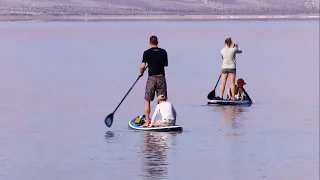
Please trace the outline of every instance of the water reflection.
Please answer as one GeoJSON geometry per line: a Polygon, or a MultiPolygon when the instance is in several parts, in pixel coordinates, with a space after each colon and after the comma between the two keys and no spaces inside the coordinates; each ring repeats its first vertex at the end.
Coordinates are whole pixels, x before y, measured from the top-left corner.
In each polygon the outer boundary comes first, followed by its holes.
{"type": "Polygon", "coordinates": [[[246,117],[244,112],[248,110],[247,108],[250,108],[247,106],[218,106],[219,112],[220,110],[221,119],[220,119],[222,123],[232,128],[232,132],[226,132],[225,136],[226,135],[236,136],[243,135],[244,132],[240,132],[242,131],[241,128],[243,125],[245,121],[246,117]]]}
{"type": "Polygon", "coordinates": [[[167,158],[167,154],[169,149],[171,148],[173,139],[174,139],[177,133],[165,132],[145,132],[145,138],[144,145],[142,148],[143,156],[143,174],[142,176],[146,179],[167,179],[168,168],[169,164],[167,158]]]}
{"type": "Polygon", "coordinates": [[[105,134],[105,138],[107,141],[108,142],[112,142],[113,139],[115,135],[115,133],[111,131],[107,131],[105,134]]]}
{"type": "Polygon", "coordinates": [[[231,125],[232,129],[237,129],[242,125],[241,122],[243,119],[242,113],[245,111],[245,107],[241,106],[220,106],[217,108],[219,108],[221,115],[221,119],[222,123],[231,125]]]}

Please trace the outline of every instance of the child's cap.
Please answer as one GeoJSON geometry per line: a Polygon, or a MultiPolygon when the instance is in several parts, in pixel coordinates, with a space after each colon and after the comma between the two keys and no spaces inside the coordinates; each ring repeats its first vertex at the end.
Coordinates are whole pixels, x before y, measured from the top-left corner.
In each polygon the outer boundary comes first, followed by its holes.
{"type": "Polygon", "coordinates": [[[157,99],[160,100],[166,100],[166,99],[165,95],[159,95],[157,99]]]}
{"type": "Polygon", "coordinates": [[[241,78],[240,77],[237,81],[237,84],[240,85],[245,85],[246,84],[245,81],[241,78]]]}

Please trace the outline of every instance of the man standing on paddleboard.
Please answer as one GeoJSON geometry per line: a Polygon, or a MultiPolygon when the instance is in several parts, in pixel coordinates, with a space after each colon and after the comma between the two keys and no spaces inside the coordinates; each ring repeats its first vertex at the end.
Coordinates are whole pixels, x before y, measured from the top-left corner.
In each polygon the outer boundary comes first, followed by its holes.
{"type": "Polygon", "coordinates": [[[155,94],[157,92],[157,96],[161,94],[167,97],[167,85],[165,75],[165,69],[168,65],[168,56],[166,50],[158,47],[158,38],[155,36],[151,36],[149,42],[150,47],[148,50],[144,51],[143,56],[142,62],[140,68],[140,72],[139,76],[143,76],[144,71],[146,67],[147,64],[148,68],[148,78],[146,84],[144,100],[145,99],[144,109],[145,117],[146,117],[144,126],[148,126],[150,122],[150,102],[154,100],[155,94]]]}

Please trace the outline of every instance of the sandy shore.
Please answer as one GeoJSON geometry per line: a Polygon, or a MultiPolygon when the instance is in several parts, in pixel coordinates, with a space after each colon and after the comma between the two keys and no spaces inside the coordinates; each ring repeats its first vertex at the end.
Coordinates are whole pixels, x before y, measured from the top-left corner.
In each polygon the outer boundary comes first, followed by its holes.
{"type": "Polygon", "coordinates": [[[35,21],[33,20],[40,21],[133,21],[160,21],[158,20],[174,21],[211,20],[319,20],[319,14],[313,14],[307,15],[301,14],[299,15],[78,15],[56,16],[45,15],[29,16],[25,16],[13,15],[15,16],[7,15],[0,15],[0,21],[35,21]]]}

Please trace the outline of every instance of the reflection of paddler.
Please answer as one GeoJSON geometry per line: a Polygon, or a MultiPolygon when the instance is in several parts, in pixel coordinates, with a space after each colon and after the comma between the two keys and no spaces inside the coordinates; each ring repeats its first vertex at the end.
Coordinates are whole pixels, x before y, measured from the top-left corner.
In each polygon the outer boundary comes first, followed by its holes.
{"type": "Polygon", "coordinates": [[[234,129],[238,128],[240,124],[239,123],[237,120],[243,111],[243,107],[239,106],[219,106],[219,108],[221,112],[222,122],[226,123],[227,124],[231,124],[232,128],[234,129]]]}
{"type": "Polygon", "coordinates": [[[219,106],[219,108],[221,112],[222,122],[226,123],[227,124],[232,124],[232,125],[234,124],[235,114],[236,110],[235,112],[235,106],[219,106]]]}
{"type": "Polygon", "coordinates": [[[167,173],[167,168],[168,164],[166,161],[166,149],[170,148],[169,142],[170,143],[171,142],[170,137],[173,135],[168,133],[154,132],[145,132],[145,142],[144,146],[145,150],[143,152],[145,155],[145,163],[146,167],[144,168],[147,174],[147,177],[158,179],[156,178],[159,177],[163,178],[167,173]]]}
{"type": "Polygon", "coordinates": [[[173,135],[167,132],[155,132],[147,131],[145,135],[145,146],[147,149],[147,150],[151,147],[153,148],[149,149],[153,151],[151,152],[159,151],[163,152],[166,149],[170,148],[170,145],[171,141],[170,137],[173,135]]]}

